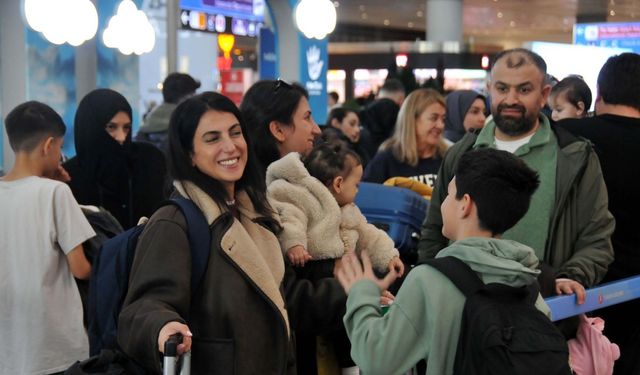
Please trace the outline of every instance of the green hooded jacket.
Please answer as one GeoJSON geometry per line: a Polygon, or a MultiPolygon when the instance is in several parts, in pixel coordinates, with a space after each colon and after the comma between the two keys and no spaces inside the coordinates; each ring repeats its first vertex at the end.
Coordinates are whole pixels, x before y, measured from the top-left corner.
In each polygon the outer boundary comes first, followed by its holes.
{"type": "MultiPolygon", "coordinates": [[[[465,297],[446,276],[428,265],[421,265],[414,268],[408,275],[387,313],[381,317],[379,304],[381,291],[374,282],[367,280],[355,283],[349,293],[344,321],[352,345],[351,356],[364,374],[404,374],[422,358],[427,362],[427,375],[452,375],[465,297]]],[[[476,237],[471,237],[454,243],[438,253],[437,257],[453,256],[462,260],[474,270],[485,283],[500,283],[518,287],[531,284],[538,276],[538,261],[532,249],[515,241],[476,237]]],[[[550,317],[550,310],[539,295],[535,306],[550,317]]]]}

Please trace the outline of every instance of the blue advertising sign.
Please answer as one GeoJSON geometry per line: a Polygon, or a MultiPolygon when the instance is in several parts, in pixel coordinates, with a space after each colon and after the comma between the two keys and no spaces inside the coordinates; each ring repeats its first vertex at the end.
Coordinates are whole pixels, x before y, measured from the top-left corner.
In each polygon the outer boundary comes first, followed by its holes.
{"type": "Polygon", "coordinates": [[[269,27],[262,27],[259,31],[259,75],[261,80],[266,79],[275,79],[279,77],[278,61],[276,45],[276,35],[269,27]]]}
{"type": "Polygon", "coordinates": [[[637,53],[640,53],[640,21],[633,23],[596,23],[576,24],[574,27],[574,44],[585,45],[589,45],[603,47],[626,48],[630,49],[637,53]]]}
{"type": "Polygon", "coordinates": [[[309,93],[309,100],[314,120],[319,124],[325,124],[327,115],[327,81],[328,59],[328,37],[322,40],[310,39],[299,33],[299,47],[300,55],[299,59],[300,63],[300,81],[309,93]]]}

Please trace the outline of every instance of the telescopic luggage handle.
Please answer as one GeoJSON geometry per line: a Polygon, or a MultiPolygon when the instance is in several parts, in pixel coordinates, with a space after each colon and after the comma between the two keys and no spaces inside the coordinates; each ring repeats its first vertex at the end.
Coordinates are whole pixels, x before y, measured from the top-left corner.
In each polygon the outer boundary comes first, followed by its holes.
{"type": "Polygon", "coordinates": [[[177,333],[178,334],[171,335],[165,343],[164,353],[163,372],[164,375],[190,375],[191,361],[191,351],[186,352],[180,357],[178,356],[177,349],[178,345],[182,343],[183,337],[181,334],[177,333]],[[180,372],[177,372],[178,368],[180,372]]]}

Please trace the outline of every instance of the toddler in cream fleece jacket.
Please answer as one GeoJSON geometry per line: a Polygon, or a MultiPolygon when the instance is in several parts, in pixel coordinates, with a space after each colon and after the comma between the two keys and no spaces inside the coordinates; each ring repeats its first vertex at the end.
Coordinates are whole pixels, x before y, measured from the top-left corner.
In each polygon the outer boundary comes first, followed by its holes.
{"type": "Polygon", "coordinates": [[[317,145],[303,161],[298,153],[291,153],[270,165],[267,170],[267,194],[271,204],[278,211],[283,229],[279,237],[282,248],[293,265],[301,266],[310,260],[341,258],[345,253],[354,252],[358,253],[365,248],[370,255],[374,267],[382,273],[395,268],[401,275],[404,271],[404,266],[391,238],[383,231],[368,223],[354,202],[363,171],[358,155],[341,143],[317,145]]]}

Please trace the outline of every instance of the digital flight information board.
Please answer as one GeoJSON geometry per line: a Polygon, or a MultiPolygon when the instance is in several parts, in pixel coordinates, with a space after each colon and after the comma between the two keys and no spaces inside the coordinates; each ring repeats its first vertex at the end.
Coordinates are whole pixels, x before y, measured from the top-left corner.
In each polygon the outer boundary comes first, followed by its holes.
{"type": "Polygon", "coordinates": [[[201,31],[217,33],[229,33],[240,36],[256,37],[264,20],[264,14],[266,5],[264,0],[180,0],[180,21],[182,28],[201,31]]]}

